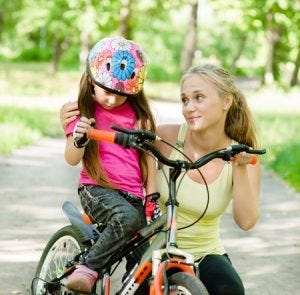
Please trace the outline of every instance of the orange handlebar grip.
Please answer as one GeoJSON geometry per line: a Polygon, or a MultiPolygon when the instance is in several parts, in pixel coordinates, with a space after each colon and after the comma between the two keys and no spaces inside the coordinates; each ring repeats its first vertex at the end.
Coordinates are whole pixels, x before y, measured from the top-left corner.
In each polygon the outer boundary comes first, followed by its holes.
{"type": "Polygon", "coordinates": [[[258,157],[255,155],[254,155],[249,162],[249,164],[255,165],[258,161],[258,157]]]}
{"type": "Polygon", "coordinates": [[[115,133],[113,132],[100,130],[94,129],[89,129],[89,131],[87,133],[87,137],[90,139],[100,141],[110,142],[114,142],[115,138],[115,133]]]}

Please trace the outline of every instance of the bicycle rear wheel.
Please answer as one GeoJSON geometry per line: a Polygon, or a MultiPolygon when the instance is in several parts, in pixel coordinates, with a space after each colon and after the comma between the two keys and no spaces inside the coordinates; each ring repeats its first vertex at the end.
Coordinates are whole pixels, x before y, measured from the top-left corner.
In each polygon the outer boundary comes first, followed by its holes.
{"type": "Polygon", "coordinates": [[[192,274],[182,272],[178,272],[173,274],[168,277],[169,289],[168,295],[173,295],[207,295],[209,294],[206,289],[202,282],[196,277],[191,275],[192,274]]]}
{"type": "Polygon", "coordinates": [[[85,246],[80,238],[80,234],[70,225],[69,225],[62,228],[55,233],[49,241],[46,246],[43,252],[39,262],[37,268],[34,280],[32,286],[32,295],[61,294],[66,294],[67,289],[63,288],[60,283],[65,284],[66,279],[62,280],[56,284],[46,285],[50,282],[56,278],[60,277],[64,272],[66,268],[67,263],[73,260],[75,256],[82,252],[86,246],[85,246]]]}

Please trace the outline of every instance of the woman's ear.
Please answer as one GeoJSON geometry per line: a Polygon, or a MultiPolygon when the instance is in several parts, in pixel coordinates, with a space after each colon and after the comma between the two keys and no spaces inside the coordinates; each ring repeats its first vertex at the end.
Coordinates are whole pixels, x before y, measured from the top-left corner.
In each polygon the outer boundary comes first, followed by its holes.
{"type": "Polygon", "coordinates": [[[233,99],[232,95],[230,94],[229,94],[225,96],[223,102],[223,109],[227,111],[230,107],[232,105],[233,99]]]}

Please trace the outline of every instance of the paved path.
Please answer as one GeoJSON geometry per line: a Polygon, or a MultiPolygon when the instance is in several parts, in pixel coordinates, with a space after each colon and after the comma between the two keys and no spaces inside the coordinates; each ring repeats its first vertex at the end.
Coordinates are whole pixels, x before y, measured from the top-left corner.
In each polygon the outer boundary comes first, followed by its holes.
{"type": "MultiPolygon", "coordinates": [[[[18,150],[11,157],[0,158],[0,195],[1,203],[0,226],[0,295],[19,294],[30,294],[30,284],[41,252],[47,241],[53,233],[67,222],[60,208],[63,200],[70,200],[77,203],[76,183],[78,168],[68,167],[63,158],[64,139],[46,139],[30,147],[18,150]]],[[[247,232],[240,231],[234,224],[228,212],[223,219],[222,234],[227,249],[234,264],[241,275],[245,285],[247,295],[262,295],[266,294],[283,295],[287,294],[292,295],[300,294],[300,195],[291,191],[278,179],[268,171],[264,171],[262,185],[261,208],[261,218],[254,230],[247,232]]],[[[165,120],[172,121],[180,120],[180,110],[172,104],[164,104],[168,111],[164,114],[173,114],[165,120]]],[[[158,113],[162,111],[160,104],[156,103],[152,106],[158,113]]],[[[157,115],[158,122],[162,122],[162,116],[157,115]]]]}

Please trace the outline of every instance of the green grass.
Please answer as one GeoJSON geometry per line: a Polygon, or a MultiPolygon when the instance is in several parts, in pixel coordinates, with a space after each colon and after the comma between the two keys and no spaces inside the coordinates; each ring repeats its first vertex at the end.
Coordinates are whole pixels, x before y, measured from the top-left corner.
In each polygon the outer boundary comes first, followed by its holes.
{"type": "Polygon", "coordinates": [[[45,137],[55,137],[63,134],[60,126],[57,112],[55,111],[46,110],[31,108],[18,107],[10,105],[0,105],[0,128],[1,132],[0,145],[0,155],[7,155],[16,149],[33,143],[39,139],[45,137]]]}
{"type": "Polygon", "coordinates": [[[256,121],[259,129],[261,146],[267,149],[267,154],[261,157],[263,163],[283,179],[292,187],[300,193],[300,118],[299,114],[278,114],[258,113],[256,116],[256,121]]]}
{"type": "Polygon", "coordinates": [[[0,96],[4,96],[8,95],[15,96],[29,96],[33,97],[48,96],[58,96],[64,93],[69,93],[71,87],[77,90],[81,74],[79,71],[58,72],[58,73],[54,75],[50,73],[50,63],[12,63],[0,62],[0,96]]]}

